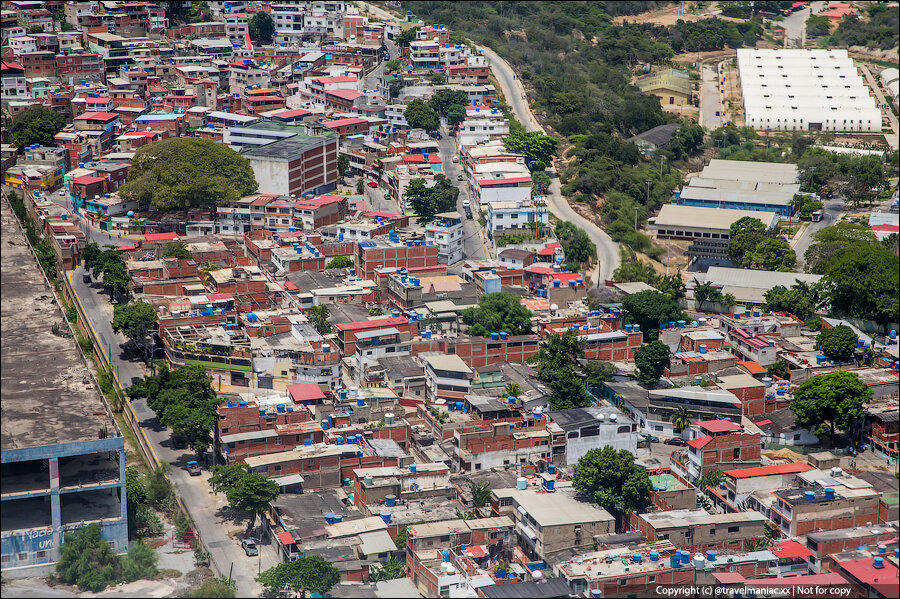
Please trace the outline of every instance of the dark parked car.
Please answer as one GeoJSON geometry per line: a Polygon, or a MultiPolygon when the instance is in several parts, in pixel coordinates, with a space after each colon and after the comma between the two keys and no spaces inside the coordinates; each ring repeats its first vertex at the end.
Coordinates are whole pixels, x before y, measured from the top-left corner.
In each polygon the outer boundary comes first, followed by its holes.
{"type": "Polygon", "coordinates": [[[186,465],[187,470],[191,476],[199,476],[201,473],[201,469],[199,463],[196,461],[189,461],[186,465]]]}
{"type": "Polygon", "coordinates": [[[673,438],[667,439],[663,442],[668,445],[679,446],[684,446],[688,444],[684,439],[676,437],[677,438],[673,438]]]}
{"type": "Polygon", "coordinates": [[[89,272],[85,272],[84,274],[83,272],[83,283],[89,286],[92,282],[91,274],[89,272]]]}
{"type": "Polygon", "coordinates": [[[654,443],[659,443],[659,439],[657,436],[647,433],[639,433],[639,436],[649,442],[654,443]]]}

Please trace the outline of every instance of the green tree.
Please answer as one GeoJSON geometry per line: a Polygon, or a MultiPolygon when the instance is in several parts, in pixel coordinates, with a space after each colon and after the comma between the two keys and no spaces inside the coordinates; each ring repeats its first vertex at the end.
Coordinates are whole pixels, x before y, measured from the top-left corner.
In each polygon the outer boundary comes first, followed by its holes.
{"type": "Polygon", "coordinates": [[[465,120],[466,116],[465,106],[455,104],[448,107],[445,116],[449,127],[455,127],[465,120]]]}
{"type": "Polygon", "coordinates": [[[561,221],[555,227],[554,232],[563,248],[566,258],[566,264],[568,269],[574,271],[590,261],[596,259],[597,255],[596,247],[584,230],[567,221],[561,221]]]}
{"type": "Polygon", "coordinates": [[[153,343],[152,339],[157,326],[157,314],[152,305],[142,300],[131,304],[119,305],[115,306],[112,327],[115,332],[123,334],[144,352],[145,361],[149,358],[153,343]]]}
{"type": "Polygon", "coordinates": [[[460,90],[442,89],[436,91],[428,101],[428,105],[437,112],[443,116],[447,116],[449,109],[453,106],[465,107],[468,103],[468,98],[465,92],[460,90]]]}
{"type": "Polygon", "coordinates": [[[437,112],[420,99],[414,99],[409,103],[404,111],[404,117],[409,124],[411,128],[420,128],[426,131],[436,131],[440,125],[439,116],[437,112]]]}
{"type": "Polygon", "coordinates": [[[353,260],[347,257],[342,255],[338,255],[331,259],[327,264],[326,269],[349,268],[353,266],[353,260]]]}
{"type": "Polygon", "coordinates": [[[491,487],[486,482],[480,481],[470,481],[469,485],[473,503],[475,508],[479,508],[489,504],[492,492],[491,487]]]}
{"type": "Polygon", "coordinates": [[[764,295],[765,303],[765,310],[771,312],[787,312],[804,321],[812,317],[819,303],[818,295],[815,289],[807,283],[797,282],[790,289],[777,285],[766,291],[764,295]]]}
{"type": "Polygon", "coordinates": [[[794,390],[793,399],[789,406],[794,415],[796,427],[807,428],[822,424],[828,431],[832,439],[837,429],[846,430],[853,421],[863,418],[865,414],[863,406],[873,398],[872,389],[855,374],[847,371],[837,371],[832,373],[820,375],[810,378],[794,390]]]}
{"type": "Polygon", "coordinates": [[[54,136],[65,127],[66,119],[62,114],[38,104],[30,107],[18,113],[12,119],[9,125],[10,140],[20,154],[24,154],[28,146],[37,143],[43,146],[55,146],[54,136]]]}
{"type": "Polygon", "coordinates": [[[385,73],[391,73],[398,70],[401,65],[401,61],[398,59],[392,59],[385,62],[385,73]]]}
{"type": "Polygon", "coordinates": [[[339,175],[342,181],[346,173],[349,169],[350,165],[350,161],[348,156],[344,154],[339,154],[337,161],[337,167],[339,175]]]}
{"type": "Polygon", "coordinates": [[[897,289],[900,284],[900,261],[897,256],[877,245],[855,245],[849,247],[829,261],[822,280],[823,294],[828,299],[833,311],[854,317],[871,318],[883,325],[889,322],[897,322],[899,317],[897,289]]]}
{"type": "Polygon", "coordinates": [[[410,42],[416,39],[416,28],[410,28],[404,30],[394,38],[394,42],[398,47],[403,48],[409,46],[410,42]]]}
{"type": "Polygon", "coordinates": [[[281,563],[261,573],[256,579],[271,593],[279,593],[286,585],[297,593],[303,593],[307,591],[324,596],[340,581],[340,573],[331,563],[316,555],[308,555],[289,562],[281,563]]]}
{"type": "Polygon", "coordinates": [[[162,425],[171,428],[176,437],[185,438],[196,453],[201,454],[208,448],[211,441],[210,435],[217,419],[216,408],[219,402],[211,385],[212,380],[202,365],[190,365],[171,371],[164,364],[158,374],[144,379],[143,383],[147,393],[148,405],[157,415],[162,425]]]}
{"type": "Polygon", "coordinates": [[[549,136],[537,131],[512,134],[503,139],[504,146],[507,150],[525,155],[525,164],[530,171],[544,171],[552,165],[553,159],[557,155],[558,142],[557,138],[549,136]]]}
{"type": "Polygon", "coordinates": [[[217,465],[212,468],[212,474],[209,481],[214,492],[226,492],[236,487],[239,482],[250,472],[249,466],[244,463],[236,463],[234,464],[227,464],[217,465]]]}
{"type": "Polygon", "coordinates": [[[120,188],[120,195],[140,202],[147,203],[162,211],[195,207],[213,207],[236,200],[255,191],[258,186],[248,160],[222,143],[194,137],[174,137],[146,145],[138,149],[132,161],[127,183],[120,188]]]}
{"type": "Polygon", "coordinates": [[[626,322],[640,325],[645,342],[650,340],[650,329],[658,329],[659,323],[679,320],[682,316],[682,312],[676,303],[666,295],[653,290],[645,290],[625,297],[622,302],[623,308],[626,312],[626,322]]]}
{"type": "Polygon", "coordinates": [[[851,328],[845,325],[840,325],[829,329],[823,329],[816,338],[815,345],[815,349],[819,350],[831,360],[836,361],[847,361],[852,357],[858,345],[857,336],[851,328]]]}
{"type": "Polygon", "coordinates": [[[232,599],[236,597],[236,582],[223,576],[206,579],[199,586],[188,593],[187,597],[194,599],[232,599]]]}
{"type": "Polygon", "coordinates": [[[435,185],[429,188],[422,179],[412,179],[406,189],[404,195],[405,200],[418,216],[418,224],[427,224],[436,214],[455,210],[459,193],[459,189],[451,184],[442,174],[435,178],[435,185]]]}
{"type": "Polygon", "coordinates": [[[173,243],[167,244],[162,254],[163,257],[174,257],[178,259],[193,260],[193,255],[187,248],[184,242],[179,241],[173,243]]]}
{"type": "Polygon", "coordinates": [[[392,556],[384,563],[380,566],[373,566],[370,572],[369,578],[369,582],[373,583],[383,581],[404,578],[406,574],[404,563],[398,560],[392,556]]]}
{"type": "Polygon", "coordinates": [[[234,487],[226,490],[226,497],[233,509],[250,513],[251,517],[248,523],[248,530],[252,528],[255,523],[257,514],[261,516],[268,510],[270,502],[278,498],[280,489],[278,484],[261,473],[252,471],[239,478],[234,487]]]}
{"type": "Polygon", "coordinates": [[[789,271],[796,263],[796,254],[785,239],[779,237],[763,239],[756,247],[749,260],[749,267],[755,269],[766,270],[789,271]]]}
{"type": "Polygon", "coordinates": [[[592,449],[580,458],[574,469],[573,486],[578,490],[584,493],[615,517],[621,526],[628,514],[640,504],[649,500],[652,485],[646,470],[635,464],[634,456],[626,450],[617,451],[608,445],[600,449],[592,449]]]}
{"type": "Polygon", "coordinates": [[[333,328],[328,319],[330,315],[327,305],[317,305],[310,308],[307,313],[307,316],[309,320],[320,334],[324,335],[330,332],[333,328]]]}
{"type": "Polygon", "coordinates": [[[712,470],[699,478],[699,485],[701,489],[705,491],[706,487],[710,487],[717,488],[725,479],[723,473],[718,470],[712,470]]]}
{"type": "Polygon", "coordinates": [[[806,271],[822,275],[832,259],[841,255],[848,247],[856,245],[877,245],[877,239],[874,233],[865,225],[845,221],[829,227],[825,227],[812,234],[813,242],[804,254],[806,265],[806,271]]]}
{"type": "Polygon", "coordinates": [[[526,307],[522,305],[518,296],[504,292],[496,292],[482,296],[477,307],[472,307],[464,309],[461,314],[462,321],[471,327],[470,334],[474,335],[489,336],[493,332],[506,332],[511,335],[520,335],[530,332],[531,320],[531,313],[526,307]]]}
{"type": "Polygon", "coordinates": [[[589,387],[595,387],[600,385],[601,383],[613,380],[613,375],[617,374],[618,370],[615,365],[609,362],[599,361],[581,361],[581,368],[582,372],[585,376],[585,384],[589,387]]]}
{"type": "Polygon", "coordinates": [[[776,376],[784,380],[790,380],[790,369],[788,363],[783,358],[779,358],[769,366],[766,371],[768,376],[776,376]]]}
{"type": "Polygon", "coordinates": [[[552,379],[548,384],[551,394],[548,400],[551,410],[562,410],[576,408],[586,407],[591,404],[591,397],[587,392],[584,380],[569,371],[572,376],[565,377],[559,376],[552,379]]]}
{"type": "Polygon", "coordinates": [[[97,243],[91,242],[86,245],[84,251],[82,252],[82,256],[84,263],[85,270],[92,270],[95,266],[96,262],[102,253],[102,251],[97,243]]]}
{"type": "Polygon", "coordinates": [[[143,543],[142,541],[138,540],[129,547],[125,556],[121,558],[122,578],[125,582],[132,582],[141,579],[150,579],[156,576],[157,572],[157,555],[155,551],[143,543]]]}
{"type": "Polygon", "coordinates": [[[691,423],[690,418],[690,414],[686,407],[680,406],[673,411],[672,418],[672,424],[675,429],[683,430],[688,428],[691,423]]]}
{"type": "Polygon", "coordinates": [[[742,265],[749,265],[751,258],[757,247],[767,236],[767,227],[756,217],[744,217],[731,224],[729,237],[728,252],[733,261],[742,265]]]}
{"type": "Polygon", "coordinates": [[[433,85],[442,85],[445,81],[445,75],[441,72],[437,71],[430,74],[429,77],[429,82],[433,85]]]}
{"type": "Polygon", "coordinates": [[[654,340],[648,344],[642,346],[636,350],[634,356],[636,368],[636,377],[641,384],[648,386],[654,385],[657,383],[664,372],[665,368],[669,366],[670,359],[668,346],[658,340],[654,340]]]}
{"type": "Polygon", "coordinates": [[[275,26],[274,21],[268,13],[260,11],[253,14],[250,18],[248,24],[249,30],[249,34],[252,40],[256,42],[264,45],[272,43],[275,32],[275,26]]]}
{"type": "Polygon", "coordinates": [[[365,183],[363,179],[359,178],[356,183],[356,192],[358,195],[362,195],[364,193],[365,189],[365,183]]]}
{"type": "Polygon", "coordinates": [[[523,392],[521,386],[515,382],[511,382],[506,384],[503,392],[505,397],[511,397],[520,398],[523,392]]]}
{"type": "Polygon", "coordinates": [[[64,542],[61,549],[61,557],[56,566],[56,573],[60,580],[68,584],[76,585],[83,591],[99,592],[111,584],[115,584],[122,577],[122,568],[118,557],[111,549],[107,541],[101,539],[100,528],[97,524],[90,524],[79,529],[74,533],[66,533],[64,542]]]}

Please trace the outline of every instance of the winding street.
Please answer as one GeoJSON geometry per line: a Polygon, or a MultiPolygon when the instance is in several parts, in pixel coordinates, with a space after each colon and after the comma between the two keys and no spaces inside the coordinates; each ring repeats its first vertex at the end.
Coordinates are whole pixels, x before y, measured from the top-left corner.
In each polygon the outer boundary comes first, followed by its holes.
{"type": "MultiPolygon", "coordinates": [[[[550,169],[552,178],[547,199],[550,210],[557,218],[571,222],[584,230],[597,248],[598,262],[592,278],[597,283],[610,279],[614,270],[619,266],[620,258],[617,244],[597,225],[575,212],[562,195],[558,175],[555,166],[550,169]]],[[[524,97],[525,91],[510,65],[489,48],[482,47],[484,54],[488,59],[493,73],[501,87],[505,97],[518,119],[528,131],[544,131],[536,119],[524,97]]]]}

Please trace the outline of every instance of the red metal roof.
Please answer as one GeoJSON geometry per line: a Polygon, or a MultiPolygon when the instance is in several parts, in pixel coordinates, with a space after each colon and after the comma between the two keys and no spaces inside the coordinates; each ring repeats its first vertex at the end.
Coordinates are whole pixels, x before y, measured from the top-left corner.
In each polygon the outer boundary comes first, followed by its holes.
{"type": "Polygon", "coordinates": [[[315,198],[300,200],[296,202],[296,206],[311,207],[319,207],[342,201],[347,198],[343,196],[331,195],[326,194],[315,198]]]}
{"type": "Polygon", "coordinates": [[[800,558],[806,559],[806,558],[814,556],[814,553],[798,542],[794,540],[787,540],[770,547],[770,549],[775,555],[781,559],[800,558]]]}
{"type": "Polygon", "coordinates": [[[73,178],[70,182],[74,184],[79,184],[88,185],[105,181],[106,180],[102,177],[93,176],[89,175],[85,175],[73,178]]]}
{"type": "Polygon", "coordinates": [[[347,89],[337,89],[333,90],[329,90],[325,95],[332,95],[343,99],[352,101],[364,96],[364,94],[355,90],[347,89]]]}
{"type": "Polygon", "coordinates": [[[263,95],[253,95],[246,98],[248,102],[261,101],[272,101],[283,102],[285,99],[279,96],[263,95]]]}
{"type": "Polygon", "coordinates": [[[119,118],[119,114],[112,112],[86,112],[79,116],[73,120],[101,120],[108,121],[119,118]]]}
{"type": "Polygon", "coordinates": [[[290,545],[295,543],[295,540],[289,531],[283,531],[277,535],[281,543],[286,546],[290,545]]]}
{"type": "MultiPolygon", "coordinates": [[[[405,154],[401,156],[403,162],[414,163],[425,163],[426,161],[426,155],[422,154],[405,154]]],[[[427,157],[428,158],[427,162],[430,164],[441,164],[441,157],[437,154],[429,154],[427,157]]]]}
{"type": "Polygon", "coordinates": [[[290,384],[287,386],[287,390],[294,402],[299,403],[316,400],[324,400],[326,397],[324,393],[318,385],[314,383],[310,383],[306,384],[290,384]]]}
{"type": "Polygon", "coordinates": [[[347,117],[349,118],[338,119],[328,122],[324,123],[324,127],[331,129],[339,127],[359,124],[368,123],[366,120],[358,117],[347,117]]]}
{"type": "Polygon", "coordinates": [[[322,83],[333,83],[354,82],[358,80],[356,76],[335,76],[331,77],[325,77],[315,78],[311,80],[322,83]]]}
{"type": "Polygon", "coordinates": [[[717,581],[723,584],[743,583],[746,580],[743,575],[737,572],[717,572],[713,574],[717,581]]]}
{"type": "Polygon", "coordinates": [[[689,446],[693,447],[697,449],[701,449],[708,443],[713,440],[713,436],[707,435],[700,438],[693,439],[687,442],[689,446]]]}
{"type": "Polygon", "coordinates": [[[875,568],[873,565],[874,557],[868,557],[862,559],[839,562],[839,566],[849,573],[852,576],[864,584],[887,583],[893,582],[896,586],[898,578],[898,568],[892,563],[886,560],[882,560],[883,568],[875,568]]]}
{"type": "Polygon", "coordinates": [[[335,328],[340,331],[344,332],[379,328],[406,324],[408,321],[406,317],[399,316],[393,317],[337,324],[335,328]]]}
{"type": "Polygon", "coordinates": [[[166,241],[178,241],[180,238],[177,233],[171,232],[166,233],[160,233],[148,234],[143,236],[143,240],[147,242],[166,241]]]}
{"type": "Polygon", "coordinates": [[[533,179],[529,176],[527,177],[497,178],[498,179],[486,179],[478,181],[478,185],[482,187],[502,184],[509,183],[531,183],[533,179]]]}
{"type": "Polygon", "coordinates": [[[567,273],[554,273],[551,278],[560,280],[562,286],[567,286],[569,281],[577,281],[578,278],[583,280],[583,276],[579,273],[565,272],[567,273]]]}
{"type": "Polygon", "coordinates": [[[293,109],[276,113],[272,116],[283,118],[292,118],[306,115],[311,114],[311,111],[303,109],[293,109]]]}
{"type": "Polygon", "coordinates": [[[758,426],[764,426],[772,423],[773,422],[769,419],[767,419],[754,423],[758,426]]]}
{"type": "Polygon", "coordinates": [[[297,291],[298,287],[293,283],[289,281],[288,281],[284,283],[284,288],[289,291],[297,291]]]}
{"type": "Polygon", "coordinates": [[[727,476],[735,479],[784,474],[795,474],[809,471],[814,469],[810,464],[802,462],[793,462],[786,464],[781,464],[742,469],[730,470],[723,473],[727,476]]]}
{"type": "Polygon", "coordinates": [[[699,427],[713,433],[731,432],[732,431],[740,430],[740,426],[728,420],[720,419],[722,420],[711,420],[699,422],[697,423],[699,427]]]}

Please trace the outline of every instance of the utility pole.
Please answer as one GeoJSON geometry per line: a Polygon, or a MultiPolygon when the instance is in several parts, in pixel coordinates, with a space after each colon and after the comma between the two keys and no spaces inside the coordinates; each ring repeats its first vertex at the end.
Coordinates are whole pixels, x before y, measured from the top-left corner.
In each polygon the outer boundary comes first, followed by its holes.
{"type": "Polygon", "coordinates": [[[660,158],[660,176],[662,176],[663,172],[663,164],[665,160],[665,156],[661,155],[660,158]]]}

